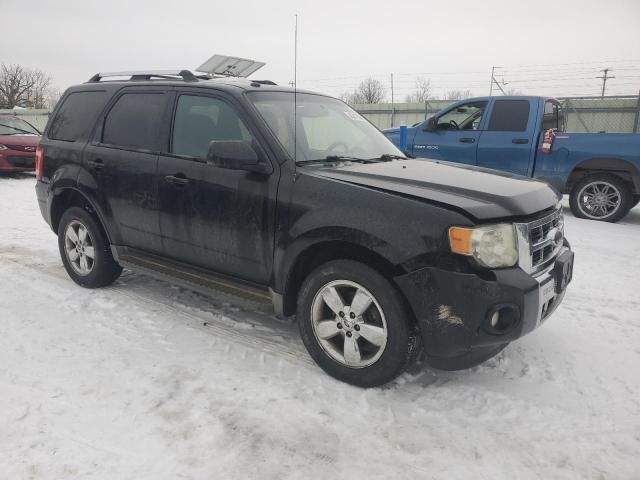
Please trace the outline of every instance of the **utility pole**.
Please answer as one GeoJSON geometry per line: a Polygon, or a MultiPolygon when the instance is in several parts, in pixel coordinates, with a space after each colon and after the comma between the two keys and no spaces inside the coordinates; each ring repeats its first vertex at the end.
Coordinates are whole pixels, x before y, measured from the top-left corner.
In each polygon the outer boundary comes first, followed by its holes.
{"type": "Polygon", "coordinates": [[[493,95],[492,94],[493,87],[494,81],[495,66],[492,66],[491,75],[490,89],[489,96],[493,95]]]}
{"type": "Polygon", "coordinates": [[[609,72],[613,70],[610,68],[606,68],[600,71],[604,72],[603,73],[603,75],[595,78],[602,79],[603,82],[602,87],[602,91],[601,96],[604,97],[605,95],[606,86],[607,80],[615,78],[617,78],[613,76],[609,76],[609,72]]]}
{"type": "Polygon", "coordinates": [[[498,69],[503,68],[501,67],[492,66],[491,77],[490,90],[489,94],[491,97],[494,85],[495,84],[502,93],[503,95],[507,95],[506,94],[504,90],[498,81],[496,80],[495,75],[495,70],[498,69]]]}
{"type": "Polygon", "coordinates": [[[394,125],[395,116],[394,95],[394,88],[393,73],[390,74],[391,90],[391,102],[392,106],[391,113],[391,126],[393,129],[394,125]]]}

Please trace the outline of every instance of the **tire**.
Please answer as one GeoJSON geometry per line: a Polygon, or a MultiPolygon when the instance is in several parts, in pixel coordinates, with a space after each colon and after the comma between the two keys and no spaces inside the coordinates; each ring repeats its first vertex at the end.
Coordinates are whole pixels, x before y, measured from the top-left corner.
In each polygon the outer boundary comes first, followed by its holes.
{"type": "Polygon", "coordinates": [[[110,247],[103,229],[94,216],[85,209],[78,207],[72,207],[65,211],[60,221],[58,229],[58,244],[60,253],[65,269],[74,282],[85,288],[97,288],[110,285],[119,277],[123,268],[115,262],[111,253],[110,247]]]}
{"type": "Polygon", "coordinates": [[[632,200],[630,209],[631,209],[637,206],[640,201],[640,195],[634,195],[632,200]]]}
{"type": "Polygon", "coordinates": [[[341,381],[361,387],[376,387],[391,381],[403,372],[417,357],[421,349],[421,340],[417,326],[397,289],[383,276],[375,270],[363,264],[348,260],[335,260],[322,265],[310,273],[302,284],[297,300],[297,318],[303,343],[314,360],[326,373],[341,381]],[[345,348],[350,352],[345,355],[345,348]]]}
{"type": "Polygon", "coordinates": [[[426,356],[426,363],[432,367],[441,370],[450,371],[463,370],[471,368],[481,364],[495,356],[508,346],[509,342],[500,345],[476,349],[461,355],[447,358],[426,356]]]}
{"type": "Polygon", "coordinates": [[[570,194],[570,208],[574,215],[578,218],[597,220],[615,223],[624,217],[632,207],[633,201],[633,196],[629,185],[619,177],[615,175],[603,173],[596,173],[585,177],[575,184],[570,194]],[[599,205],[596,200],[587,200],[585,194],[589,194],[599,196],[604,200],[609,200],[615,204],[615,208],[607,205],[599,205]],[[589,203],[593,205],[593,209],[589,209],[589,203]]]}

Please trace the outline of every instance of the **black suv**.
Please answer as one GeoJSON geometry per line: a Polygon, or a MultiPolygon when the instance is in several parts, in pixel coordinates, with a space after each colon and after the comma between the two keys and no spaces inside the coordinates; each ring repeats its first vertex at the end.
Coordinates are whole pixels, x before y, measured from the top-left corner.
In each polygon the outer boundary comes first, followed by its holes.
{"type": "Polygon", "coordinates": [[[573,254],[564,238],[560,195],[542,182],[443,162],[408,159],[369,122],[343,102],[327,96],[280,87],[268,81],[200,77],[185,72],[128,72],[125,80],[105,80],[107,74],[98,74],[86,83],[67,90],[52,115],[37,152],[37,196],[43,216],[57,235],[62,261],[73,281],[86,288],[105,287],[116,280],[124,267],[180,282],[196,289],[215,288],[272,304],[284,316],[296,315],[303,341],[313,359],[330,375],[359,386],[378,386],[396,377],[423,351],[427,363],[439,369],[466,369],[493,356],[512,341],[538,327],[560,303],[572,274],[573,254]]]}

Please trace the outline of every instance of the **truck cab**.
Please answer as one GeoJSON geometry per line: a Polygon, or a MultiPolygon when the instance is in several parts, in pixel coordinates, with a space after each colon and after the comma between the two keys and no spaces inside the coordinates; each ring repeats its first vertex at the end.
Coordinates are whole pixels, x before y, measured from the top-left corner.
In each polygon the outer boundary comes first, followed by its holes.
{"type": "Polygon", "coordinates": [[[533,96],[505,96],[464,99],[437,113],[426,121],[407,129],[407,145],[400,145],[400,129],[389,129],[384,132],[394,143],[413,156],[472,165],[544,180],[560,192],[569,194],[572,211],[577,217],[608,221],[619,221],[640,199],[640,136],[635,134],[567,133],[565,115],[559,101],[553,98],[533,96]]]}

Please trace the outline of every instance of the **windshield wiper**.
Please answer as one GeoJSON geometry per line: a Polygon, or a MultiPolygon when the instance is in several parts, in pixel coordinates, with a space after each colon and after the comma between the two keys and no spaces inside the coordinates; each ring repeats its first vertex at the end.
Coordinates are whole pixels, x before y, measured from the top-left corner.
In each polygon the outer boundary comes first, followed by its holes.
{"type": "Polygon", "coordinates": [[[0,126],[8,128],[15,130],[20,133],[34,134],[32,133],[34,132],[29,132],[29,131],[18,128],[13,126],[0,123],[0,126]]]}
{"type": "Polygon", "coordinates": [[[325,157],[318,159],[310,159],[300,160],[295,163],[298,165],[313,163],[327,163],[339,161],[350,161],[368,163],[375,162],[379,160],[376,158],[372,159],[368,159],[357,157],[342,155],[329,155],[325,157]]]}
{"type": "Polygon", "coordinates": [[[389,154],[383,154],[378,157],[375,157],[367,160],[376,161],[389,161],[397,159],[406,160],[409,158],[403,155],[389,154]]]}

